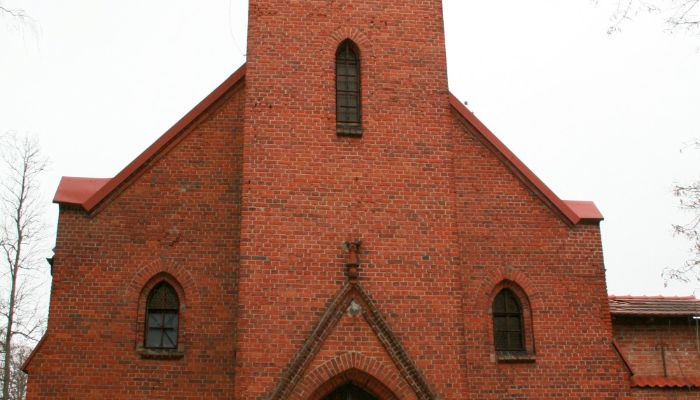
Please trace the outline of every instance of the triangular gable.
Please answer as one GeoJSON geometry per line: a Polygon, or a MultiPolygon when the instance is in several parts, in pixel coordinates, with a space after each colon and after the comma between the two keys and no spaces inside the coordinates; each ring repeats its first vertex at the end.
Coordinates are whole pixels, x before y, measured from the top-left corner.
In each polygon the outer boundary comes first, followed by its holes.
{"type": "Polygon", "coordinates": [[[185,131],[195,121],[220,99],[235,85],[245,77],[246,65],[244,64],[218,87],[180,120],[167,131],[155,142],[125,168],[113,178],[102,179],[90,178],[62,178],[61,182],[54,198],[54,203],[79,206],[89,213],[93,211],[111,194],[150,161],[155,158],[185,131]]]}
{"type": "Polygon", "coordinates": [[[568,223],[574,225],[581,223],[596,223],[604,218],[593,202],[584,201],[568,201],[562,200],[550,189],[511,151],[461,102],[452,94],[450,94],[450,105],[479,136],[483,142],[499,157],[514,174],[554,211],[568,223]]]}
{"type": "Polygon", "coordinates": [[[303,345],[296,354],[284,372],[278,384],[270,396],[265,397],[269,400],[281,400],[287,398],[301,379],[307,368],[319,351],[327,338],[341,319],[346,313],[353,302],[357,302],[363,308],[362,315],[377,337],[406,382],[416,394],[416,398],[420,400],[434,400],[436,397],[424,378],[410,358],[398,339],[392,331],[369,296],[359,283],[355,281],[349,281],[342,288],[335,297],[303,345]]]}
{"type": "MultiPolygon", "coordinates": [[[[110,195],[151,160],[155,158],[185,131],[187,127],[217,101],[245,76],[246,68],[245,63],[216,89],[164,134],[144,152],[113,178],[85,178],[63,177],[54,198],[54,203],[66,205],[80,206],[87,212],[92,212],[110,195]]],[[[562,201],[478,119],[454,95],[450,94],[449,102],[452,107],[481,137],[489,146],[525,184],[538,194],[540,198],[568,223],[575,225],[581,223],[596,223],[604,218],[592,202],[582,201],[562,201]]]]}

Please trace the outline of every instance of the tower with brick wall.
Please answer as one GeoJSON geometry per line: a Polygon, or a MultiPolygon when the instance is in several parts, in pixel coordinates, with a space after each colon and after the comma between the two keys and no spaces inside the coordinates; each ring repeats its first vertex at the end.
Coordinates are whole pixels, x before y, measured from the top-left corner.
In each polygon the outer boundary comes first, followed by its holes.
{"type": "Polygon", "coordinates": [[[48,333],[25,367],[30,374],[29,398],[148,398],[321,399],[349,383],[378,399],[559,398],[617,399],[628,393],[629,379],[613,347],[598,223],[602,218],[592,203],[560,200],[448,91],[441,0],[310,0],[250,0],[248,62],[118,175],[109,179],[64,178],[56,196],[60,212],[48,333]],[[359,58],[361,128],[346,136],[337,127],[336,51],[349,39],[359,58]],[[176,347],[164,349],[147,345],[149,292],[162,283],[172,287],[179,301],[176,347]],[[499,351],[494,338],[494,299],[505,288],[519,300],[522,350],[499,351]]]}

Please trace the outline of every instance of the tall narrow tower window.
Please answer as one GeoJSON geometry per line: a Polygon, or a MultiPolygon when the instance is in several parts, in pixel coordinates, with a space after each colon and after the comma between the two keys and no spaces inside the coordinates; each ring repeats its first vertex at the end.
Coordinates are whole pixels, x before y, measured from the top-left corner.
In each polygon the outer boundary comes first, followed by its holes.
{"type": "Polygon", "coordinates": [[[360,60],[358,54],[357,48],[352,41],[347,40],[340,44],[336,54],[336,113],[337,133],[340,135],[362,135],[361,122],[360,70],[360,60]]]}

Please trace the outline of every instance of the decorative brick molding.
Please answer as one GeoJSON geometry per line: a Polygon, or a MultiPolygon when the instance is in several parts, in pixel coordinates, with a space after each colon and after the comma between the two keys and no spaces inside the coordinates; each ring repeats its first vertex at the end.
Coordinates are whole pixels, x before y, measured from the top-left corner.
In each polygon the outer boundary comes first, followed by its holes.
{"type": "Polygon", "coordinates": [[[178,280],[170,274],[166,272],[160,272],[151,277],[141,289],[138,299],[138,306],[137,317],[134,325],[135,343],[136,351],[141,358],[160,359],[181,359],[184,355],[184,334],[187,321],[187,304],[185,291],[178,280]],[[173,349],[148,349],[144,348],[144,339],[146,319],[146,305],[148,297],[152,289],[161,282],[165,282],[171,286],[177,294],[179,303],[178,322],[178,339],[177,348],[173,349]]]}
{"type": "Polygon", "coordinates": [[[398,375],[392,370],[381,364],[379,360],[367,357],[357,352],[349,352],[333,358],[310,372],[301,380],[292,393],[289,398],[296,400],[320,400],[338,387],[348,383],[352,383],[368,391],[378,398],[389,400],[405,399],[412,397],[411,390],[406,384],[402,377],[398,375]]]}
{"type": "MultiPolygon", "coordinates": [[[[162,274],[166,274],[172,277],[182,289],[183,293],[178,292],[178,296],[186,294],[191,295],[198,292],[196,281],[188,269],[178,264],[163,263],[159,260],[154,260],[138,268],[134,268],[135,271],[125,288],[123,294],[123,301],[129,303],[135,299],[157,275],[162,274]]],[[[180,299],[184,304],[184,296],[180,299]]]]}
{"type": "Polygon", "coordinates": [[[361,59],[371,59],[373,56],[371,42],[367,36],[360,30],[356,28],[347,27],[343,27],[330,34],[330,41],[324,50],[329,53],[326,55],[329,60],[335,60],[335,51],[342,42],[348,39],[355,43],[359,50],[361,59]]]}
{"type": "MultiPolygon", "coordinates": [[[[398,339],[389,327],[368,294],[357,281],[350,281],[344,285],[332,301],[311,334],[285,370],[277,386],[267,399],[271,400],[294,399],[300,397],[292,397],[296,387],[302,382],[307,388],[314,380],[313,376],[322,376],[320,371],[327,371],[326,379],[336,378],[327,386],[320,385],[313,394],[320,396],[340,384],[346,383],[358,374],[368,376],[373,376],[376,381],[373,385],[377,391],[382,387],[387,387],[387,393],[391,393],[390,387],[400,387],[393,377],[389,377],[380,370],[362,372],[357,366],[362,366],[362,360],[355,361],[355,365],[339,366],[335,367],[338,373],[332,375],[331,370],[317,369],[302,381],[303,376],[310,363],[321,348],[324,342],[353,302],[360,303],[362,310],[362,316],[374,332],[401,374],[406,383],[415,394],[416,398],[420,400],[432,400],[437,399],[424,378],[410,358],[398,339]],[[339,373],[350,371],[359,371],[341,375],[339,373]],[[383,376],[385,380],[378,380],[383,376]]],[[[399,396],[404,390],[400,390],[395,396],[399,396]]],[[[304,386],[299,387],[305,393],[304,386]]],[[[392,399],[397,397],[387,397],[392,399]]]]}
{"type": "Polygon", "coordinates": [[[505,362],[533,362],[536,348],[533,319],[533,307],[541,309],[544,305],[540,303],[534,287],[523,273],[505,268],[499,268],[488,275],[481,285],[479,291],[481,295],[476,297],[474,302],[476,308],[488,314],[488,318],[483,319],[484,327],[483,331],[488,333],[488,341],[493,352],[494,359],[505,362]],[[492,310],[492,306],[495,296],[504,288],[510,289],[517,296],[522,308],[522,313],[526,355],[496,354],[494,340],[492,310]]]}

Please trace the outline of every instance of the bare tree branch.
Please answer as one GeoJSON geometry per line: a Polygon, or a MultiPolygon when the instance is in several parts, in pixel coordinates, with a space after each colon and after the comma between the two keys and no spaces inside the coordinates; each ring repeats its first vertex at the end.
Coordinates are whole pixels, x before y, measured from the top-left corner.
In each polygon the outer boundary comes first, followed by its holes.
{"type": "Polygon", "coordinates": [[[8,14],[13,17],[22,19],[28,17],[25,11],[21,9],[9,9],[1,5],[0,6],[0,13],[4,13],[8,14]]]}
{"type": "Polygon", "coordinates": [[[45,171],[47,163],[39,151],[37,143],[29,138],[8,134],[0,136],[0,151],[2,155],[0,170],[4,173],[0,178],[0,255],[0,266],[7,283],[3,282],[2,307],[1,314],[5,323],[3,328],[2,359],[2,399],[21,398],[24,394],[21,372],[15,366],[15,358],[22,355],[18,351],[25,348],[27,343],[37,343],[45,324],[45,319],[38,317],[38,309],[31,282],[27,280],[40,264],[43,257],[41,247],[45,229],[41,216],[43,209],[39,189],[39,177],[45,171]],[[13,340],[14,336],[21,339],[16,345],[13,340]]]}
{"type": "Polygon", "coordinates": [[[691,33],[700,35],[700,7],[698,7],[700,0],[618,0],[616,9],[611,18],[611,24],[607,33],[613,33],[621,31],[622,27],[641,13],[659,14],[663,17],[670,31],[683,29],[691,33]]]}
{"type": "MultiPolygon", "coordinates": [[[[687,211],[691,216],[689,220],[684,224],[679,224],[673,225],[674,234],[678,236],[684,237],[691,242],[690,254],[688,259],[681,267],[669,267],[664,270],[663,276],[667,283],[671,280],[676,280],[684,282],[689,282],[693,280],[700,280],[700,180],[687,185],[676,185],[673,190],[673,194],[679,199],[679,205],[681,209],[687,211]]],[[[695,143],[696,149],[700,149],[700,141],[695,143]]]]}

